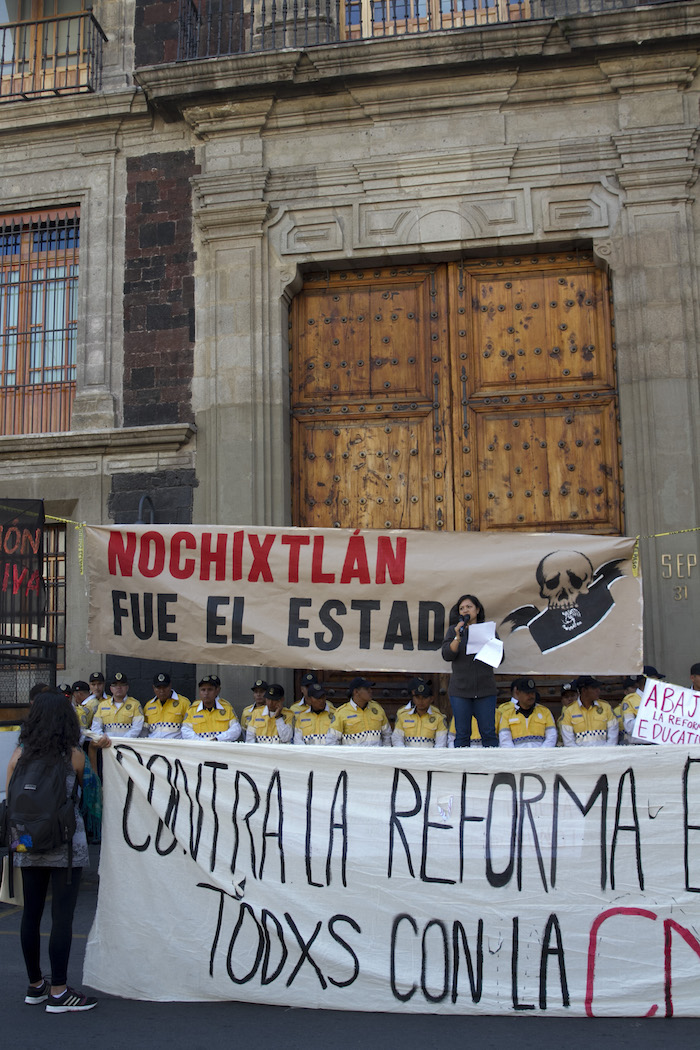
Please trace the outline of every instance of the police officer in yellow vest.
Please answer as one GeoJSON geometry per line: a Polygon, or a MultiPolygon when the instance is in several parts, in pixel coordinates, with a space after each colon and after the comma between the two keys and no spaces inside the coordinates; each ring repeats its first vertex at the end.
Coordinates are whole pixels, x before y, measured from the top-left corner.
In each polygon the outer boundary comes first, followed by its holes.
{"type": "Polygon", "coordinates": [[[191,703],[181,727],[182,738],[193,741],[204,742],[208,740],[215,740],[227,742],[234,742],[239,739],[241,732],[240,724],[230,703],[219,696],[221,682],[217,675],[206,675],[199,682],[199,700],[191,703]]]}
{"type": "Polygon", "coordinates": [[[112,696],[110,700],[102,700],[98,705],[91,726],[91,732],[99,734],[105,734],[111,738],[118,737],[134,738],[140,736],[144,723],[144,715],[140,703],[133,697],[128,695],[128,679],[126,673],[116,672],[112,677],[110,688],[112,696]]]}
{"type": "Polygon", "coordinates": [[[83,703],[91,693],[90,685],[83,680],[77,680],[72,684],[71,691],[71,698],[79,723],[82,734],[90,729],[94,715],[94,711],[98,705],[96,700],[92,712],[90,708],[83,703]]]}
{"type": "Polygon", "coordinates": [[[546,706],[537,702],[536,682],[530,678],[518,678],[511,683],[511,701],[499,707],[497,728],[500,747],[513,748],[555,748],[557,743],[557,731],[553,716],[546,706]]]}
{"type": "Polygon", "coordinates": [[[391,727],[383,708],[372,699],[372,690],[374,683],[359,675],[351,681],[349,687],[349,701],[337,710],[334,724],[328,729],[329,742],[346,745],[370,747],[381,746],[391,746],[391,727]]]}
{"type": "Polygon", "coordinates": [[[432,694],[432,684],[418,677],[411,680],[409,687],[412,699],[407,705],[399,709],[391,739],[393,747],[430,748],[447,748],[447,723],[443,714],[431,704],[432,694]]]}
{"type": "Polygon", "coordinates": [[[325,691],[322,685],[317,682],[308,683],[306,695],[308,701],[295,715],[293,744],[324,746],[338,741],[328,739],[328,731],[335,721],[335,708],[327,701],[325,691]]]}
{"type": "Polygon", "coordinates": [[[242,713],[241,718],[242,739],[244,740],[247,728],[252,712],[257,708],[264,706],[265,702],[265,694],[269,685],[265,680],[257,679],[251,687],[253,695],[253,703],[245,707],[242,713]]]}
{"type": "Polygon", "coordinates": [[[81,700],[81,704],[89,710],[91,723],[97,709],[98,704],[103,700],[111,700],[111,694],[106,691],[104,675],[99,670],[90,674],[89,679],[89,694],[85,698],[81,700]]]}
{"type": "Polygon", "coordinates": [[[560,713],[556,720],[556,725],[559,737],[558,746],[563,746],[563,741],[561,735],[561,727],[566,709],[569,705],[578,699],[578,694],[570,681],[561,685],[561,708],[560,713]]]}
{"type": "Polygon", "coordinates": [[[284,708],[284,690],[281,685],[274,683],[269,685],[265,695],[265,706],[261,708],[256,708],[251,715],[246,732],[246,743],[288,744],[292,742],[294,718],[290,710],[284,708]]]}
{"type": "Polygon", "coordinates": [[[659,680],[663,680],[667,677],[651,665],[644,665],[642,674],[634,677],[630,677],[626,681],[632,687],[623,699],[620,705],[620,715],[625,744],[647,744],[647,741],[632,741],[632,734],[639,706],[646,684],[647,677],[659,680]]]}
{"type": "Polygon", "coordinates": [[[308,707],[309,689],[310,685],[318,684],[317,676],[312,671],[306,671],[301,679],[301,689],[302,697],[290,706],[289,710],[296,716],[301,711],[308,707]]]}
{"type": "Polygon", "coordinates": [[[616,746],[618,742],[618,722],[609,704],[600,700],[600,691],[603,684],[591,676],[579,676],[572,684],[577,691],[579,697],[566,708],[561,723],[561,736],[565,747],[616,746]]]}
{"type": "Polygon", "coordinates": [[[153,677],[154,697],[144,706],[144,713],[148,734],[151,738],[170,739],[181,739],[181,727],[190,705],[189,699],[175,691],[172,687],[170,675],[166,672],[159,672],[153,677]]]}

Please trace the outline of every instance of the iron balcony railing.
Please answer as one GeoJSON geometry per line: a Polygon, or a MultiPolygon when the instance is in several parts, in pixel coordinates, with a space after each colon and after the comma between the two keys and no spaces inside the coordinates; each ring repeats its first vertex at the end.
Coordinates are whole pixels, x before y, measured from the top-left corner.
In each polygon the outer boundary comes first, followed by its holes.
{"type": "Polygon", "coordinates": [[[13,386],[0,386],[0,435],[23,435],[66,432],[70,430],[73,404],[75,397],[75,381],[67,381],[13,386]]]}
{"type": "Polygon", "coordinates": [[[0,28],[0,102],[98,91],[101,87],[102,77],[103,43],[108,39],[89,8],[83,12],[68,16],[2,24],[0,28]]]}
{"type": "Polygon", "coordinates": [[[180,0],[178,61],[182,61],[235,54],[328,44],[400,35],[413,35],[428,32],[578,15],[593,15],[644,6],[655,6],[680,0],[180,0]]]}

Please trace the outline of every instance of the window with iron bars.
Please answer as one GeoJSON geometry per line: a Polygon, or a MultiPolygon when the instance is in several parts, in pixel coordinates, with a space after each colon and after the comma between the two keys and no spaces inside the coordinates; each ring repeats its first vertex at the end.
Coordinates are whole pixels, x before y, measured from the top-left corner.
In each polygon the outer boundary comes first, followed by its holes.
{"type": "MultiPolygon", "coordinates": [[[[66,525],[62,523],[44,525],[44,558],[43,575],[45,590],[45,616],[39,625],[25,621],[21,614],[10,619],[0,619],[0,636],[7,638],[53,643],[56,647],[57,670],[65,669],[66,636],[66,525]]],[[[15,655],[21,656],[21,650],[16,650],[15,655]]]]}
{"type": "Polygon", "coordinates": [[[77,335],[79,250],[79,208],[73,208],[0,216],[0,433],[7,435],[65,431],[70,429],[75,387],[77,335]]]}

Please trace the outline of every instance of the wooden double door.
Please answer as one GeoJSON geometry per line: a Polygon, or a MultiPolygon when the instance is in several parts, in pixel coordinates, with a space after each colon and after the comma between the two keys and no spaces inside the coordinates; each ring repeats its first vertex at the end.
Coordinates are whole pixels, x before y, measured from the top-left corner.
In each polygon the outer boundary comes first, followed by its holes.
{"type": "Polygon", "coordinates": [[[606,275],[597,268],[589,252],[468,260],[442,264],[351,269],[309,274],[293,305],[291,317],[291,400],[293,468],[293,521],[302,526],[363,528],[558,530],[612,534],[622,531],[621,474],[611,298],[606,275]]]}

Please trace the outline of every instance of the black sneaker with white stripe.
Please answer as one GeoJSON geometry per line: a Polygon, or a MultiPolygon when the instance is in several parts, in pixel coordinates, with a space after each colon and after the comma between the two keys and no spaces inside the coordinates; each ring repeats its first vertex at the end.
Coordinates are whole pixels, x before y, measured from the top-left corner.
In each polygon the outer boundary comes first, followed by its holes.
{"type": "Polygon", "coordinates": [[[44,1003],[49,997],[50,985],[48,980],[44,978],[40,986],[29,985],[24,1000],[26,1004],[34,1005],[44,1003]]]}
{"type": "Polygon", "coordinates": [[[49,995],[46,1005],[46,1011],[54,1013],[73,1012],[83,1011],[93,1009],[97,1004],[97,1000],[86,996],[81,992],[67,987],[61,995],[57,996],[49,995]]]}

